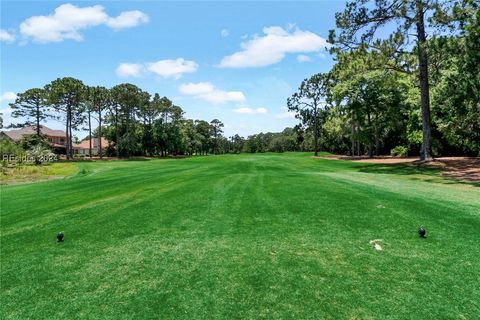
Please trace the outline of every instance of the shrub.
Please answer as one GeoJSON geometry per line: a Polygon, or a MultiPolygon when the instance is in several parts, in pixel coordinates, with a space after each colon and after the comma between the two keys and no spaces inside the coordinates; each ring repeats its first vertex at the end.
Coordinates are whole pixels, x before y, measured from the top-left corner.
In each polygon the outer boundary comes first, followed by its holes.
{"type": "Polygon", "coordinates": [[[13,161],[14,162],[21,162],[25,155],[25,151],[17,144],[9,140],[1,140],[0,143],[0,159],[4,162],[5,165],[13,161]]]}
{"type": "Polygon", "coordinates": [[[408,149],[406,147],[402,146],[397,146],[391,150],[390,155],[396,157],[406,157],[408,154],[408,149]]]}
{"type": "Polygon", "coordinates": [[[53,154],[49,148],[46,148],[41,145],[38,145],[33,147],[27,151],[27,155],[29,158],[33,158],[34,162],[38,165],[43,163],[46,162],[50,162],[54,160],[56,160],[56,156],[54,153],[53,154]]]}
{"type": "Polygon", "coordinates": [[[38,136],[34,134],[30,134],[28,135],[24,135],[21,141],[20,140],[20,145],[24,150],[28,150],[33,148],[36,146],[40,146],[43,148],[49,148],[48,140],[47,140],[46,136],[42,135],[38,136]]]}

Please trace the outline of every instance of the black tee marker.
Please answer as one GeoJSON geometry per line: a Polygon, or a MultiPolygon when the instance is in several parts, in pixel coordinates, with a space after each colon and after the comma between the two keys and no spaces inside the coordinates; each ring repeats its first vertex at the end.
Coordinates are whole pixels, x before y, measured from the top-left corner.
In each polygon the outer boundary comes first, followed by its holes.
{"type": "Polygon", "coordinates": [[[57,240],[57,242],[63,242],[64,240],[64,232],[62,231],[63,232],[58,232],[56,236],[57,240]]]}
{"type": "Polygon", "coordinates": [[[426,232],[426,230],[422,227],[420,227],[418,231],[419,235],[421,238],[425,238],[426,232]]]}

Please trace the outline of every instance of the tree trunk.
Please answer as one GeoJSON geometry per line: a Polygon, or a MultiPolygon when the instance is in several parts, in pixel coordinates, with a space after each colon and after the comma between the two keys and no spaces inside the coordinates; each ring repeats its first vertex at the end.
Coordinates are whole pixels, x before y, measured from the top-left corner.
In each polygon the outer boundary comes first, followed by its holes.
{"type": "Polygon", "coordinates": [[[69,136],[69,149],[70,159],[73,159],[73,143],[72,126],[72,116],[70,115],[69,136]]]}
{"type": "Polygon", "coordinates": [[[89,157],[91,160],[92,156],[92,139],[91,122],[91,114],[89,110],[88,114],[88,118],[89,132],[89,157]]]}
{"type": "Polygon", "coordinates": [[[130,111],[127,109],[125,117],[125,124],[126,132],[124,136],[126,139],[128,146],[126,149],[126,152],[127,158],[130,158],[130,140],[129,129],[130,115],[130,111]]]}
{"type": "Polygon", "coordinates": [[[40,135],[41,131],[40,130],[40,110],[39,103],[37,103],[36,106],[36,132],[38,140],[40,140],[40,135]]]}
{"type": "MultiPolygon", "coordinates": [[[[357,150],[357,156],[359,157],[361,154],[360,155],[361,151],[361,145],[360,141],[358,141],[356,142],[357,150]]],[[[356,126],[356,132],[358,132],[358,123],[356,126]]]]}
{"type": "Polygon", "coordinates": [[[115,110],[115,122],[116,140],[116,153],[117,159],[119,156],[119,135],[118,118],[118,110],[115,110]]]}
{"type": "Polygon", "coordinates": [[[99,131],[98,135],[99,143],[99,151],[100,159],[103,159],[102,144],[102,119],[101,110],[99,110],[99,131]]]}
{"type": "Polygon", "coordinates": [[[66,152],[65,154],[67,159],[69,159],[68,149],[69,133],[69,123],[67,118],[65,132],[66,132],[65,143],[65,148],[66,152]]]}
{"type": "Polygon", "coordinates": [[[379,137],[378,120],[378,113],[375,118],[374,132],[375,146],[375,155],[378,156],[379,156],[380,152],[380,141],[379,137]]]}
{"type": "Polygon", "coordinates": [[[71,147],[71,110],[70,106],[67,106],[67,112],[66,123],[67,121],[66,128],[67,132],[66,133],[66,156],[67,160],[71,160],[71,155],[70,151],[71,147]]]}
{"type": "Polygon", "coordinates": [[[423,138],[421,150],[421,160],[429,161],[432,159],[430,151],[431,147],[430,143],[431,141],[430,114],[429,88],[428,69],[428,59],[426,49],[426,39],[424,21],[423,0],[416,0],[416,17],[417,35],[418,39],[417,44],[419,64],[419,76],[421,100],[422,122],[423,138]]]}
{"type": "MultiPolygon", "coordinates": [[[[314,156],[318,156],[318,111],[314,111],[314,156]]],[[[315,110],[317,107],[318,106],[315,106],[315,110]]]]}
{"type": "Polygon", "coordinates": [[[355,131],[355,126],[353,121],[352,120],[351,131],[351,156],[355,156],[355,141],[354,137],[355,131]]]}
{"type": "Polygon", "coordinates": [[[369,158],[373,158],[373,141],[371,133],[372,131],[372,125],[370,111],[367,111],[367,116],[369,135],[368,152],[368,154],[369,158]]]}

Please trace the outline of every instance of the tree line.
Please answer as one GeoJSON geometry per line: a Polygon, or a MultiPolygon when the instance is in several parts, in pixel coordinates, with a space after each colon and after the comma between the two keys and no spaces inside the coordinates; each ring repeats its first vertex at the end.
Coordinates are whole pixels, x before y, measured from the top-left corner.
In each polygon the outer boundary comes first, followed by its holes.
{"type": "Polygon", "coordinates": [[[222,135],[224,124],[216,118],[211,121],[186,119],[183,110],[166,97],[161,97],[157,92],[153,96],[130,83],[119,84],[109,89],[99,86],[87,86],[80,80],[69,77],[56,79],[42,88],[34,88],[18,94],[15,102],[10,104],[13,118],[21,118],[23,122],[13,125],[15,127],[36,126],[36,139],[43,139],[40,130],[41,123],[49,119],[59,120],[64,124],[66,135],[66,159],[73,158],[73,130],[87,129],[89,137],[106,137],[112,144],[103,147],[99,138],[99,152],[101,157],[105,154],[125,157],[142,155],[149,156],[160,155],[201,154],[230,152],[233,143],[222,135]],[[97,128],[92,128],[92,120],[96,120],[98,124],[97,128]]]}
{"type": "Polygon", "coordinates": [[[437,155],[480,155],[480,14],[478,1],[390,0],[349,1],[344,11],[336,14],[337,29],[330,32],[329,41],[332,45],[330,51],[335,58],[335,64],[329,72],[316,74],[302,82],[298,90],[287,101],[288,108],[295,113],[303,128],[313,135],[315,155],[320,148],[336,153],[373,156],[393,152],[416,155],[427,161],[437,155]],[[386,37],[377,36],[378,32],[389,33],[386,37]]]}
{"type": "MultiPolygon", "coordinates": [[[[311,145],[306,142],[312,137],[299,126],[288,128],[279,133],[258,133],[245,138],[237,134],[227,138],[223,134],[224,123],[217,119],[210,121],[189,119],[184,117],[184,112],[180,106],[174,104],[171,100],[156,93],[152,95],[129,83],[119,84],[109,89],[99,86],[87,86],[80,80],[69,77],[56,79],[42,88],[33,88],[18,94],[15,102],[11,103],[12,116],[23,121],[9,127],[21,127],[32,126],[36,127],[36,134],[25,138],[21,144],[26,150],[36,145],[47,146],[40,129],[42,123],[49,119],[61,121],[65,125],[66,139],[66,159],[73,159],[73,144],[75,140],[72,130],[88,130],[88,138],[106,137],[110,144],[103,147],[99,138],[99,154],[120,157],[147,156],[197,155],[250,152],[275,152],[312,150],[311,145]],[[95,129],[92,125],[94,120],[99,124],[95,129]]],[[[90,140],[90,150],[92,145],[90,140]]]]}

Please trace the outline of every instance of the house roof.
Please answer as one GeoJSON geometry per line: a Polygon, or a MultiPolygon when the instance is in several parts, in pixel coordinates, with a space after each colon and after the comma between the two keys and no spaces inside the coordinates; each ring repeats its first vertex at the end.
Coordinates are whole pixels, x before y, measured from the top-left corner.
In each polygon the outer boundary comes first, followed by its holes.
{"type": "MultiPolygon", "coordinates": [[[[21,140],[24,135],[29,135],[36,134],[36,126],[29,126],[24,128],[13,130],[7,131],[3,131],[3,133],[10,137],[12,140],[17,141],[21,140]]],[[[64,131],[60,130],[54,130],[44,126],[40,126],[40,130],[43,135],[54,137],[66,137],[66,135],[64,131]]]]}
{"type": "Polygon", "coordinates": [[[12,141],[14,140],[9,137],[11,136],[8,136],[5,132],[1,131],[0,134],[0,140],[7,139],[10,141],[12,141]]]}
{"type": "MultiPolygon", "coordinates": [[[[78,144],[73,144],[73,148],[78,149],[89,149],[89,140],[90,139],[86,138],[83,140],[78,144]]],[[[99,148],[99,139],[97,138],[93,138],[92,141],[92,148],[99,148]]],[[[103,137],[101,138],[102,148],[106,148],[109,144],[109,141],[103,137]]]]}
{"type": "Polygon", "coordinates": [[[56,148],[61,148],[65,149],[66,147],[65,145],[54,143],[50,143],[50,146],[56,148]]]}

